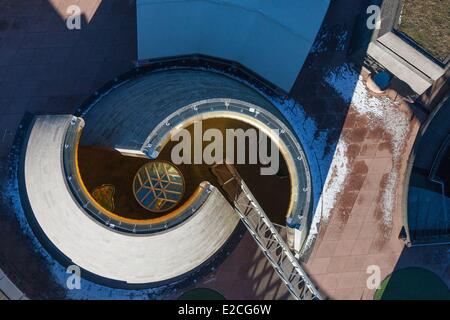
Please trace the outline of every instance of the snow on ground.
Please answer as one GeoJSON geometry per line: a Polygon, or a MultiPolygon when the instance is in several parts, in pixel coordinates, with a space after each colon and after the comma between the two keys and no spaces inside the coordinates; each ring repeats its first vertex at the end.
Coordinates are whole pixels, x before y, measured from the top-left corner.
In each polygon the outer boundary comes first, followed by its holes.
{"type": "Polygon", "coordinates": [[[344,51],[347,43],[348,35],[349,35],[348,30],[344,30],[343,32],[338,35],[338,42],[337,51],[344,51]]]}
{"type": "Polygon", "coordinates": [[[313,195],[312,211],[314,214],[311,220],[311,224],[307,239],[303,249],[303,253],[307,251],[312,245],[318,233],[320,223],[322,219],[327,220],[332,209],[336,201],[338,193],[342,190],[343,184],[346,178],[348,169],[345,155],[347,147],[345,143],[340,142],[331,146],[328,144],[328,150],[336,150],[334,156],[332,152],[326,153],[327,145],[328,131],[318,131],[316,122],[305,114],[303,107],[296,102],[287,100],[282,102],[270,99],[273,104],[281,111],[293,128],[304,149],[305,154],[308,159],[309,168],[311,172],[313,195]],[[327,190],[327,197],[323,197],[322,190],[327,190]],[[325,184],[328,188],[323,188],[325,184]]]}
{"type": "Polygon", "coordinates": [[[345,101],[350,104],[358,114],[366,116],[369,120],[369,127],[375,127],[380,126],[388,133],[391,138],[391,150],[393,158],[393,167],[388,177],[386,186],[383,191],[382,200],[382,206],[384,222],[387,226],[392,223],[392,216],[395,206],[395,192],[399,178],[398,167],[402,151],[404,148],[410,125],[410,121],[408,115],[398,109],[398,105],[390,99],[386,97],[379,97],[371,96],[361,76],[348,64],[344,64],[332,70],[325,76],[324,81],[336,90],[345,101]]]}
{"type": "Polygon", "coordinates": [[[347,146],[346,142],[340,139],[336,147],[334,156],[324,184],[324,192],[326,189],[327,197],[321,197],[321,201],[320,201],[316,212],[320,213],[321,216],[324,221],[327,222],[330,216],[331,212],[335,205],[337,198],[338,194],[342,191],[342,187],[345,182],[349,172],[349,163],[348,159],[346,155],[347,151],[347,146]]]}
{"type": "Polygon", "coordinates": [[[384,224],[389,227],[392,223],[392,217],[395,205],[395,197],[398,175],[396,168],[389,173],[387,182],[384,187],[384,191],[382,197],[382,204],[384,224]]]}
{"type": "MultiPolygon", "coordinates": [[[[291,100],[280,101],[274,99],[270,99],[272,103],[276,106],[287,120],[293,129],[295,134],[300,141],[308,161],[309,169],[311,173],[313,191],[322,190],[324,179],[323,172],[327,172],[331,158],[326,156],[327,138],[327,132],[318,130],[316,122],[312,119],[306,116],[304,112],[303,107],[296,102],[291,100]]],[[[320,195],[318,192],[313,192],[314,203],[317,203],[320,195]]]]}

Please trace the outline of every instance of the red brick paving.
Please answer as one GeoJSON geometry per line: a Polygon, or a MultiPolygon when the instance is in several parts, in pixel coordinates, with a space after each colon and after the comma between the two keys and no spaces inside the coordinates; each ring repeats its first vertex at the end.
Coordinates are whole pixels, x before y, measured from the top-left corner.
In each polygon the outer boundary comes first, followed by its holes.
{"type": "MultiPolygon", "coordinates": [[[[6,158],[9,153],[19,123],[25,112],[40,114],[67,114],[74,113],[80,103],[106,82],[133,67],[132,61],[136,59],[136,19],[134,2],[121,0],[93,1],[41,0],[0,0],[0,179],[4,178],[4,174],[8,171],[6,158]],[[69,31],[58,12],[65,12],[66,4],[78,4],[90,21],[83,20],[81,31],[69,31]]],[[[10,279],[31,298],[64,298],[64,291],[54,283],[45,261],[34,252],[28,240],[22,232],[6,203],[0,202],[0,266],[10,279]]]]}

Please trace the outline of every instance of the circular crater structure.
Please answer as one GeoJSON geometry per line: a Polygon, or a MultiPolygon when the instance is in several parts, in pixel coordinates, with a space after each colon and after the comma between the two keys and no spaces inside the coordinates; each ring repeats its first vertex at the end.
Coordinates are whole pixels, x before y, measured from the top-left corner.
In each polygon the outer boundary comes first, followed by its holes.
{"type": "Polygon", "coordinates": [[[169,69],[140,74],[125,80],[96,95],[92,102],[79,116],[40,116],[35,119],[30,129],[24,159],[24,181],[32,215],[47,243],[51,243],[57,253],[97,278],[114,282],[152,286],[189,276],[212,261],[220,254],[235,231],[239,218],[214,179],[206,163],[173,164],[171,153],[175,145],[170,136],[179,130],[196,131],[195,126],[200,122],[204,125],[201,134],[212,127],[222,134],[228,129],[254,129],[268,137],[270,143],[274,142],[280,153],[279,170],[273,175],[261,175],[259,170],[267,168],[267,163],[241,164],[235,166],[272,221],[283,224],[290,218],[301,222],[306,219],[310,208],[311,186],[308,165],[301,146],[290,127],[281,114],[268,100],[252,87],[219,73],[193,69],[169,69]]]}

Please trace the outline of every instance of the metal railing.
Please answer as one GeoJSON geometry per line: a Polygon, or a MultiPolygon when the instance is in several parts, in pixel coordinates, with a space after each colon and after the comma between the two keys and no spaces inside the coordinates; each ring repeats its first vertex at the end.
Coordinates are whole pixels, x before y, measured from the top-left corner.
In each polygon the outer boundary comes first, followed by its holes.
{"type": "Polygon", "coordinates": [[[222,191],[235,210],[250,233],[285,285],[294,298],[298,300],[322,300],[323,298],[281,237],[278,232],[252,194],[243,180],[233,166],[226,164],[217,164],[211,167],[211,171],[217,179],[222,191]]]}

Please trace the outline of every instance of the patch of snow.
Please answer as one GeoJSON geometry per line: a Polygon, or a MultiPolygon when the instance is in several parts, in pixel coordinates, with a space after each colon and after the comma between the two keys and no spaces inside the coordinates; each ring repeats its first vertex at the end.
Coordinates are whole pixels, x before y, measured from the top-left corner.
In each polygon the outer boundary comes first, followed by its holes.
{"type": "Polygon", "coordinates": [[[343,32],[338,35],[337,40],[338,40],[337,51],[344,51],[347,42],[348,34],[349,34],[347,30],[344,30],[343,32]]]}
{"type": "Polygon", "coordinates": [[[312,244],[318,234],[320,225],[322,221],[327,223],[334,207],[335,207],[338,196],[342,191],[344,187],[344,185],[349,173],[349,161],[346,155],[347,153],[347,143],[341,138],[338,143],[335,152],[324,186],[323,191],[316,209],[313,218],[309,234],[305,244],[305,250],[307,250],[312,244]]]}
{"type": "Polygon", "coordinates": [[[380,125],[389,133],[392,138],[393,146],[392,150],[394,158],[398,158],[404,146],[405,139],[408,133],[410,122],[407,115],[396,108],[396,103],[386,97],[380,97],[370,96],[367,88],[361,76],[350,66],[345,64],[329,72],[324,80],[337,91],[346,102],[350,103],[359,114],[367,115],[370,121],[368,125],[373,126],[380,125]]]}
{"type": "MultiPolygon", "coordinates": [[[[307,160],[311,174],[313,191],[312,212],[315,212],[312,234],[316,233],[322,217],[327,218],[337,196],[342,179],[346,175],[347,169],[345,156],[346,145],[342,143],[332,145],[328,145],[328,130],[319,131],[316,122],[305,114],[304,108],[295,100],[288,98],[268,95],[250,83],[238,78],[234,79],[255,89],[276,107],[288,121],[301,144],[307,160]],[[329,190],[323,199],[321,195],[325,183],[329,186],[329,190]],[[332,178],[329,173],[337,169],[338,174],[332,178]],[[325,150],[336,150],[336,152],[328,152],[325,150]],[[333,170],[329,169],[332,162],[333,170]]],[[[23,211],[19,196],[17,175],[3,184],[3,190],[0,190],[0,195],[9,202],[13,204],[15,214],[23,232],[32,241],[35,251],[45,258],[55,280],[62,288],[66,288],[66,283],[68,275],[65,268],[51,256],[47,253],[33,233],[23,211]]],[[[114,289],[97,284],[81,278],[81,290],[66,290],[67,299],[140,299],[157,298],[167,291],[166,286],[154,289],[128,290],[114,289]]],[[[15,160],[13,171],[17,172],[18,160],[15,160]]],[[[222,73],[216,69],[215,72],[222,73]]]]}
{"type": "MultiPolygon", "coordinates": [[[[313,193],[312,210],[315,211],[318,204],[329,167],[333,157],[333,152],[326,152],[328,146],[330,150],[334,150],[337,144],[329,145],[328,141],[328,130],[318,130],[317,124],[313,118],[307,116],[302,105],[292,98],[268,95],[266,92],[262,91],[251,83],[236,77],[231,77],[235,80],[248,86],[253,88],[274,105],[282,114],[292,128],[296,137],[300,143],[306,156],[309,167],[311,173],[313,193]]],[[[214,69],[206,69],[210,71],[212,70],[223,75],[222,71],[214,69]]],[[[224,75],[230,76],[228,73],[224,75]]]]}
{"type": "Polygon", "coordinates": [[[307,117],[302,106],[295,101],[290,99],[282,101],[268,97],[267,97],[277,108],[287,120],[294,131],[294,133],[299,140],[303,148],[303,150],[308,161],[309,169],[311,174],[313,194],[312,195],[313,199],[312,203],[313,211],[318,204],[320,197],[320,193],[323,188],[323,183],[326,177],[322,174],[328,172],[330,157],[326,154],[327,140],[328,135],[327,131],[319,131],[316,122],[312,119],[307,117]]]}
{"type": "Polygon", "coordinates": [[[337,196],[342,190],[344,184],[349,172],[347,153],[347,146],[346,141],[340,140],[336,148],[335,154],[325,183],[324,189],[324,193],[322,194],[322,198],[317,209],[321,211],[321,215],[324,220],[328,221],[330,214],[336,203],[337,196]]]}
{"type": "Polygon", "coordinates": [[[66,281],[71,274],[67,273],[65,268],[49,254],[34,235],[23,210],[19,193],[19,186],[17,174],[17,170],[19,163],[19,156],[12,157],[9,170],[10,174],[0,189],[0,198],[3,202],[8,204],[14,213],[20,226],[21,230],[30,240],[34,251],[44,258],[50,271],[53,276],[55,282],[62,287],[66,289],[66,299],[94,299],[98,300],[111,299],[144,299],[157,298],[167,288],[163,287],[152,289],[133,290],[115,289],[96,284],[81,277],[81,289],[69,290],[66,285],[66,281]]]}

